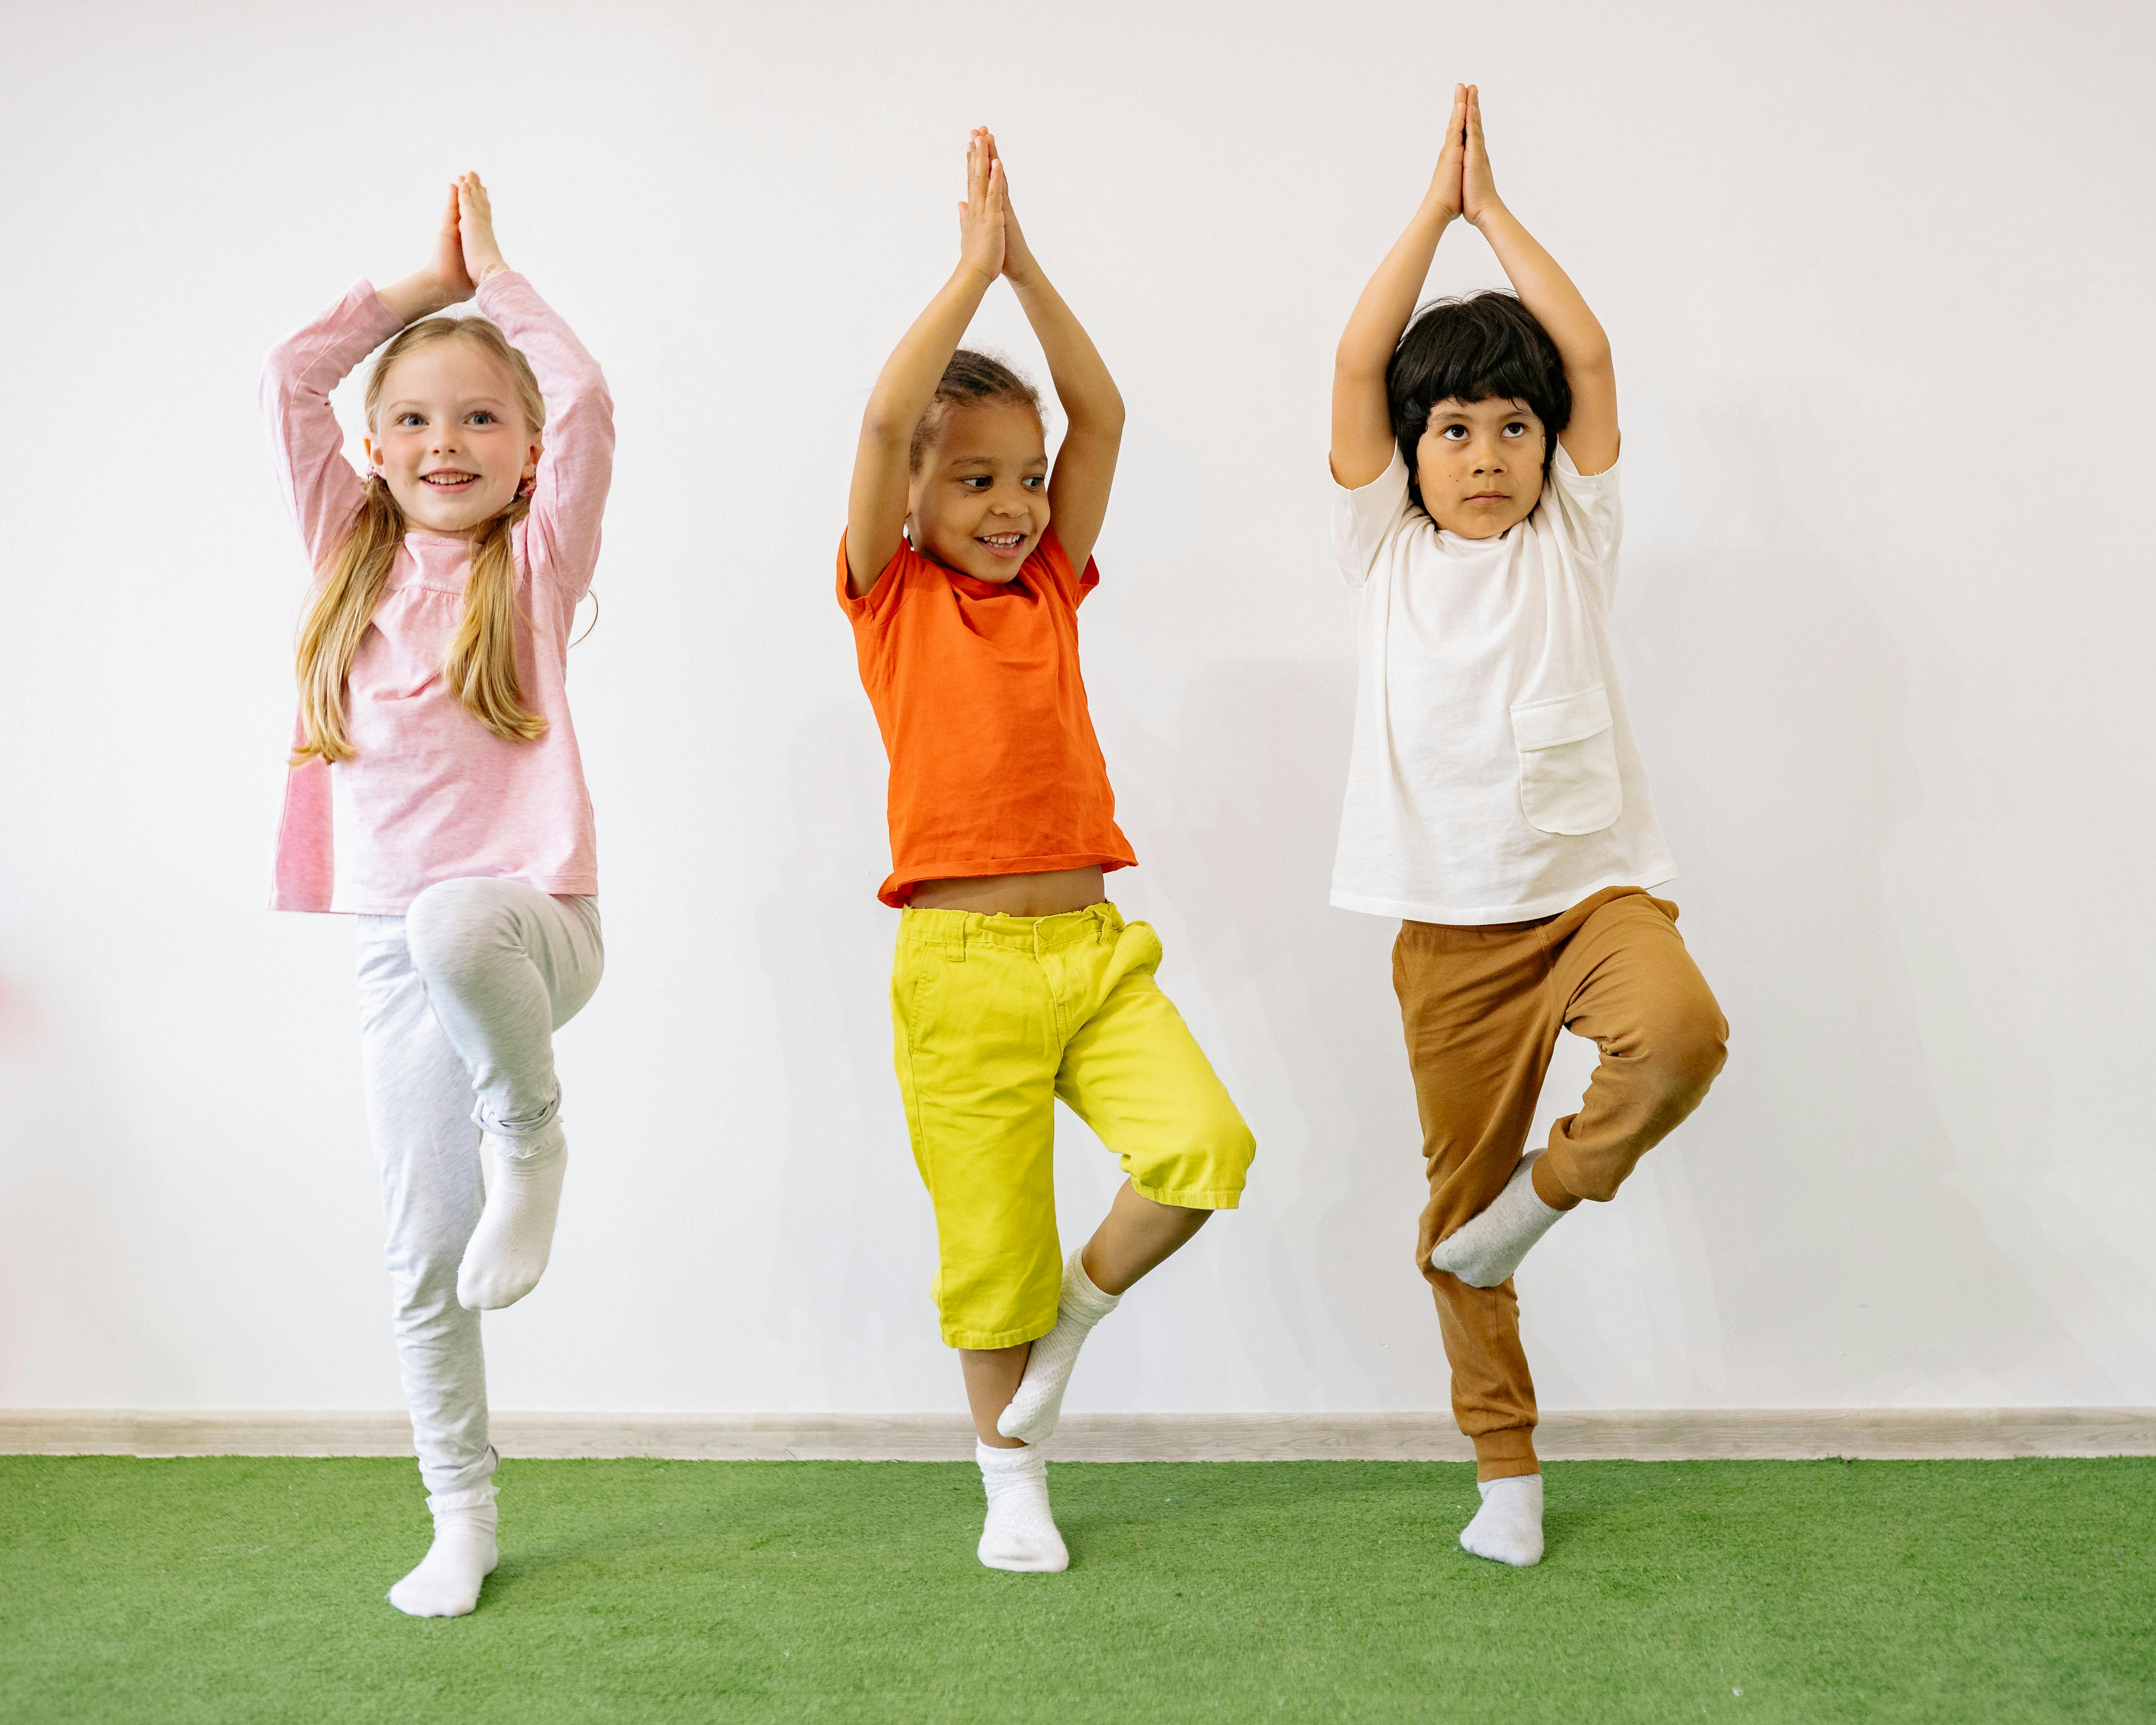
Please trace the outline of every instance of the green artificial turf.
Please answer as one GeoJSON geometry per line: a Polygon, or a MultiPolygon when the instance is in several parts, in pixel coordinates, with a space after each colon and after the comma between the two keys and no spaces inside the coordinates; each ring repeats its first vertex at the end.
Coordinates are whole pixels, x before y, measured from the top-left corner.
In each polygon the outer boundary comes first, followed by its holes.
{"type": "Polygon", "coordinates": [[[1466,1465],[1366,1463],[1054,1465],[1050,1480],[1074,1566],[1061,1577],[1004,1576],[975,1563],[980,1488],[971,1465],[512,1461],[502,1468],[504,1561],[470,1619],[404,1620],[380,1595],[421,1552],[427,1524],[408,1461],[0,1457],[0,1719],[10,1721],[516,1722],[859,1719],[1052,1722],[1272,1718],[1401,1720],[2134,1720],[2156,1719],[2156,1461],[1552,1463],[1545,1563],[1523,1572],[1467,1558],[1454,1543],[1475,1491],[1466,1465]]]}

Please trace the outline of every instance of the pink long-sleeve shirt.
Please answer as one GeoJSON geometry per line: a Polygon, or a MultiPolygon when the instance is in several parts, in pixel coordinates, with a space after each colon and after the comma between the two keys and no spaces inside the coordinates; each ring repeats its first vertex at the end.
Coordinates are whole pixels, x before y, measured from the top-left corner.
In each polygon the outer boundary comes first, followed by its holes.
{"type": "MultiPolygon", "coordinates": [[[[330,765],[316,758],[289,771],[270,902],[273,909],[400,915],[426,886],[457,877],[517,878],[552,896],[597,893],[595,828],[566,696],[567,649],[574,611],[593,575],[614,446],[611,400],[597,363],[521,275],[503,270],[479,287],[478,305],[531,362],[549,413],[530,512],[514,526],[517,670],[524,703],[548,722],[535,742],[500,738],[462,706],[441,669],[459,620],[471,559],[463,537],[408,532],[350,669],[347,726],[357,758],[330,765]]],[[[329,392],[401,323],[364,280],[332,308],[271,350],[261,393],[281,482],[320,585],[362,501],[362,481],[346,460],[329,392]]]]}

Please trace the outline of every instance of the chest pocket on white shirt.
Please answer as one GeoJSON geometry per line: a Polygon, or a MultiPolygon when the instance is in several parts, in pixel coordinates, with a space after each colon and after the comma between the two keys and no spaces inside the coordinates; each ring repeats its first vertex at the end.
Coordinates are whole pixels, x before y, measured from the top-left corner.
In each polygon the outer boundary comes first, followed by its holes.
{"type": "Polygon", "coordinates": [[[1558,835],[1580,835],[1602,831],[1616,822],[1623,809],[1611,712],[1604,685],[1599,685],[1575,695],[1512,707],[1510,713],[1521,762],[1522,807],[1528,823],[1540,831],[1558,835]]]}

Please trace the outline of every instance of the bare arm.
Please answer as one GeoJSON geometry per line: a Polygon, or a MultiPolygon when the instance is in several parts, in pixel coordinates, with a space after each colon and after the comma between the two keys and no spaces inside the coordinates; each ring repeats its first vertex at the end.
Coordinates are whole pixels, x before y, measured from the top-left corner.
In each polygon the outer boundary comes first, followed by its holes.
{"type": "Polygon", "coordinates": [[[1004,254],[1003,177],[984,131],[976,131],[968,145],[968,199],[960,207],[962,256],[951,278],[907,331],[880,372],[865,411],[850,492],[846,537],[850,590],[858,598],[869,593],[899,547],[907,511],[910,448],[915,429],[932,401],[937,386],[988,288],[1003,270],[1004,254]]]}
{"type": "Polygon", "coordinates": [[[1461,213],[1487,239],[1525,307],[1545,329],[1558,351],[1573,396],[1572,418],[1559,440],[1583,475],[1602,473],[1616,463],[1620,443],[1614,370],[1608,337],[1579,291],[1553,258],[1517,221],[1495,192],[1482,133],[1478,91],[1468,87],[1461,213]]]}
{"type": "Polygon", "coordinates": [[[1385,378],[1393,355],[1414,310],[1440,237],[1462,208],[1462,179],[1467,98],[1466,86],[1457,85],[1444,146],[1428,190],[1413,219],[1366,285],[1337,348],[1332,403],[1331,468],[1337,483],[1353,490],[1375,480],[1389,466],[1394,444],[1385,378]]]}
{"type": "MultiPolygon", "coordinates": [[[[1054,388],[1068,424],[1050,476],[1049,490],[1052,524],[1075,571],[1083,572],[1105,521],[1125,419],[1124,403],[1110,372],[1085,329],[1048,280],[1026,242],[1005,194],[1004,270],[1047,358],[1054,388]]],[[[987,142],[992,156],[995,148],[992,134],[987,142]]]]}

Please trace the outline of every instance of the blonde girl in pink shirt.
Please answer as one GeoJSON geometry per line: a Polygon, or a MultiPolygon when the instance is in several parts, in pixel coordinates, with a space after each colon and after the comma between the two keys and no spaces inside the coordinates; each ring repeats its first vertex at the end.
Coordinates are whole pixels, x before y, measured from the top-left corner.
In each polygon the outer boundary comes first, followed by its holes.
{"type": "Polygon", "coordinates": [[[612,404],[598,367],[562,321],[501,259],[484,186],[469,173],[454,182],[426,266],[380,292],[365,281],[270,353],[261,390],[280,478],[314,572],[296,651],[300,703],[276,856],[274,908],[352,913],[357,922],[362,1065],[370,1125],[381,1165],[400,1367],[435,1531],[429,1553],[388,1595],[400,1610],[428,1617],[469,1614],[496,1560],[496,1515],[479,1313],[522,1298],[547,1266],[566,1159],[551,1036],[592,998],[603,968],[593,822],[565,692],[571,619],[593,576],[613,459],[612,404]],[[366,472],[347,464],[329,393],[378,346],[366,393],[366,472]],[[482,318],[434,315],[475,296],[482,318]]]}

